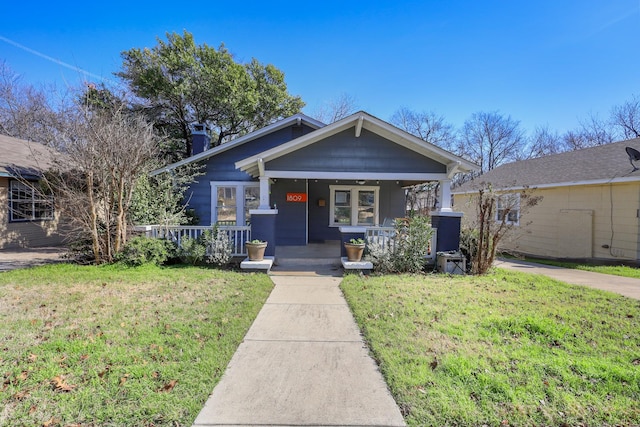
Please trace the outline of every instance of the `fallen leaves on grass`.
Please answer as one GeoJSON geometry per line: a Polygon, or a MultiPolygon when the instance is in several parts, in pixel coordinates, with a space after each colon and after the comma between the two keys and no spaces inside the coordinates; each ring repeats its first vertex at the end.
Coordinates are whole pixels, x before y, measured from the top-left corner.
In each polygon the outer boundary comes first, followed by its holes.
{"type": "Polygon", "coordinates": [[[178,381],[179,380],[171,380],[161,388],[158,392],[170,392],[176,385],[178,381]]]}
{"type": "Polygon", "coordinates": [[[52,417],[52,418],[42,424],[42,427],[52,427],[58,424],[60,422],[54,417],[52,417]]]}
{"type": "Polygon", "coordinates": [[[64,375],[60,375],[55,377],[51,380],[51,384],[53,385],[55,391],[62,392],[70,392],[74,390],[77,386],[78,385],[71,385],[66,382],[65,379],[64,375]]]}

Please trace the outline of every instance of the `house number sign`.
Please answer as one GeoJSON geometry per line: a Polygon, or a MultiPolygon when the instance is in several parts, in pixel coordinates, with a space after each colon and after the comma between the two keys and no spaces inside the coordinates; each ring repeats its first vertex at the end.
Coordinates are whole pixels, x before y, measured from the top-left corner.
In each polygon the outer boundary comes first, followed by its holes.
{"type": "Polygon", "coordinates": [[[286,193],[286,201],[289,202],[306,202],[307,200],[307,194],[305,193],[286,193]]]}

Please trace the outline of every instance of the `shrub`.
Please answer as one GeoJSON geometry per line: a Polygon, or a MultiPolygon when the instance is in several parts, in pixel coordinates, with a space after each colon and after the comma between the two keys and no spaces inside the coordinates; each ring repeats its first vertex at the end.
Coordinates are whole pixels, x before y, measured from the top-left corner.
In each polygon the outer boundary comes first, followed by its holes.
{"type": "Polygon", "coordinates": [[[232,251],[232,242],[227,233],[219,229],[214,228],[213,232],[206,231],[207,237],[206,237],[210,252],[207,257],[207,262],[215,266],[220,267],[227,265],[231,259],[232,251]]]}
{"type": "Polygon", "coordinates": [[[188,237],[182,239],[179,251],[179,256],[182,262],[194,265],[202,263],[209,264],[219,267],[225,266],[231,260],[232,248],[232,243],[226,232],[219,230],[217,227],[212,230],[208,230],[195,239],[188,237]]]}
{"type": "Polygon", "coordinates": [[[461,253],[465,256],[466,262],[467,272],[471,272],[473,267],[473,260],[474,260],[478,250],[478,230],[471,228],[462,228],[460,238],[460,249],[461,253]]]}
{"type": "Polygon", "coordinates": [[[204,258],[206,254],[206,244],[201,236],[195,239],[187,236],[181,239],[180,247],[178,251],[178,255],[181,261],[188,264],[195,265],[201,262],[204,258]]]}
{"type": "Polygon", "coordinates": [[[138,266],[148,264],[162,265],[170,258],[174,256],[176,248],[174,243],[164,239],[149,238],[144,236],[136,236],[128,241],[121,252],[116,255],[116,261],[123,263],[130,266],[138,266]]]}
{"type": "Polygon", "coordinates": [[[417,215],[406,219],[395,222],[395,230],[393,236],[382,244],[377,243],[372,241],[368,242],[369,253],[368,258],[374,265],[377,270],[383,273],[416,273],[422,271],[425,265],[425,256],[428,250],[431,237],[433,233],[429,217],[421,215],[417,215]]]}

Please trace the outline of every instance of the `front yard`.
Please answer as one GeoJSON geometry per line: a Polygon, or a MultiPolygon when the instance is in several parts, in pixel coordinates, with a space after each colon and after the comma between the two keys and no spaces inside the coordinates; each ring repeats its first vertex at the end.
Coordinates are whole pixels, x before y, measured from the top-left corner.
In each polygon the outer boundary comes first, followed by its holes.
{"type": "Polygon", "coordinates": [[[499,270],[485,277],[413,276],[345,277],[342,288],[363,333],[408,424],[414,426],[482,426],[526,425],[587,426],[640,425],[640,302],[612,294],[564,284],[542,277],[499,270]]]}
{"type": "Polygon", "coordinates": [[[116,266],[90,267],[56,265],[25,270],[0,273],[0,426],[190,426],[224,371],[230,359],[270,292],[273,285],[266,275],[242,274],[190,267],[162,268],[149,266],[131,269],[116,266]]]}
{"type": "MultiPolygon", "coordinates": [[[[640,425],[640,301],[525,274],[499,270],[485,277],[431,275],[362,277],[348,274],[341,286],[373,353],[409,426],[599,425],[640,425]]],[[[272,284],[267,275],[234,273],[193,267],[156,268],[88,267],[57,265],[0,274],[0,426],[190,426],[270,292],[272,284]]]]}

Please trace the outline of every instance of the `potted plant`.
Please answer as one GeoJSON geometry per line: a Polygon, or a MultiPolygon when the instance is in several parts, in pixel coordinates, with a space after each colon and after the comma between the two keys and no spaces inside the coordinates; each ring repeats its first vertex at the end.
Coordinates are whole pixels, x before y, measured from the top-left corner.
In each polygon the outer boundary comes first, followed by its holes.
{"type": "Polygon", "coordinates": [[[361,261],[364,250],[366,243],[364,239],[360,238],[353,238],[346,242],[344,244],[347,256],[347,260],[351,262],[357,262],[361,261]]]}
{"type": "Polygon", "coordinates": [[[245,242],[245,246],[248,253],[248,257],[250,261],[260,261],[264,259],[264,255],[268,242],[257,239],[253,239],[255,240],[245,242]]]}

